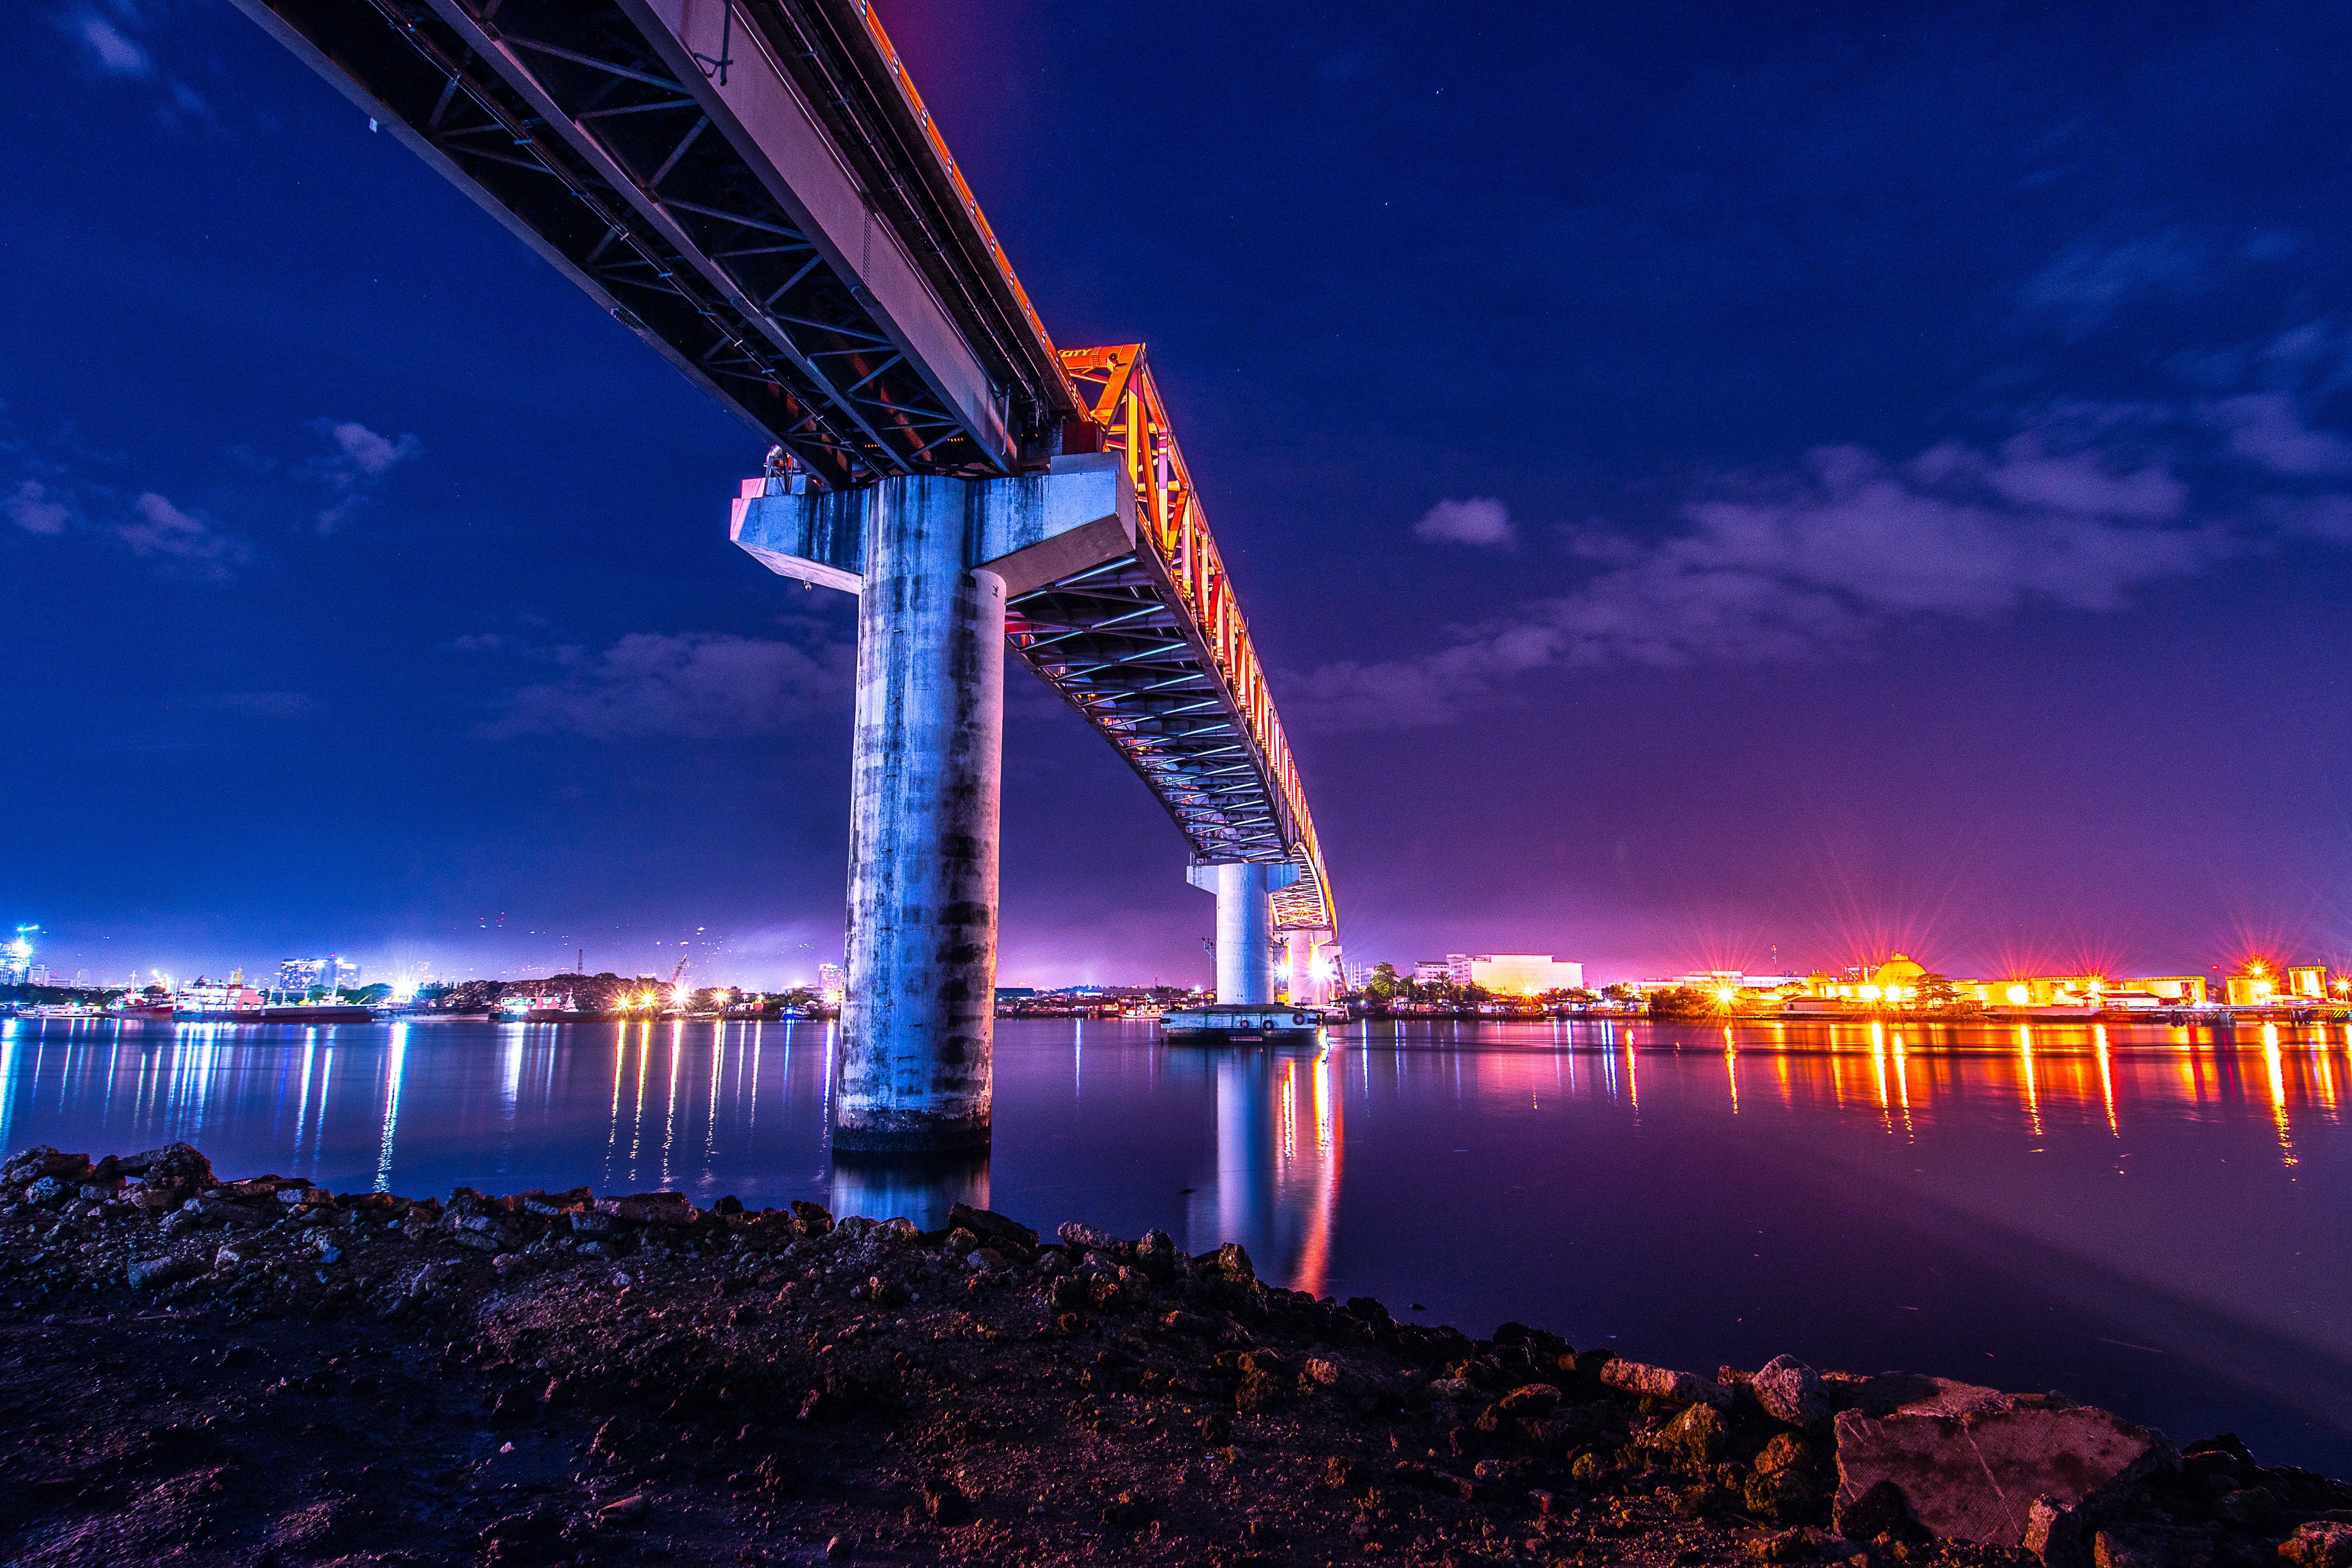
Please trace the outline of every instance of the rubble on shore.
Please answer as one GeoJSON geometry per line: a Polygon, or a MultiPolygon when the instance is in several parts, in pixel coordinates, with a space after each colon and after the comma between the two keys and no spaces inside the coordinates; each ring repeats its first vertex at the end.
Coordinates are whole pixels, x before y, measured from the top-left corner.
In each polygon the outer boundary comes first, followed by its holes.
{"type": "Polygon", "coordinates": [[[221,1181],[195,1149],[97,1160],[34,1148],[0,1167],[0,1562],[293,1564],[719,1563],[1648,1564],[2046,1565],[2050,1568],[2352,1568],[2352,1485],[2258,1461],[2229,1436],[2181,1448],[2107,1412],[1919,1376],[1818,1372],[1790,1360],[1706,1375],[1637,1363],[1513,1322],[1486,1337],[1398,1321],[1376,1300],[1317,1299],[1262,1282],[1238,1244],[1188,1257],[1158,1230],[1130,1240],[1073,1221],[1045,1237],[1004,1215],[958,1206],[945,1232],[795,1205],[754,1212],[726,1197],[701,1210],[678,1194],[455,1193],[446,1201],[329,1192],[289,1177],[221,1181]]]}

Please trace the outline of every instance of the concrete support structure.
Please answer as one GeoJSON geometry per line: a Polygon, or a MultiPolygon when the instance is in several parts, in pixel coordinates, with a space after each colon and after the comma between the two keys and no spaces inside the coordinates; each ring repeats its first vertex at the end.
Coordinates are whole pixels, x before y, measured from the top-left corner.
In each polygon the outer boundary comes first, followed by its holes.
{"type": "Polygon", "coordinates": [[[834,1113],[836,1149],[943,1151],[989,1143],[1004,648],[1004,582],[996,573],[964,565],[967,481],[919,476],[877,486],[868,517],[857,647],[846,977],[834,1113]]]}
{"type": "Polygon", "coordinates": [[[1332,934],[1326,931],[1300,928],[1285,931],[1286,952],[1286,1000],[1294,1004],[1319,1005],[1328,1000],[1328,987],[1321,972],[1324,953],[1332,934]]]}
{"type": "Polygon", "coordinates": [[[1053,472],[991,481],[907,475],[856,490],[810,490],[785,475],[749,481],[733,514],[734,541],[782,575],[859,594],[845,993],[833,1092],[833,1144],[838,1153],[924,1153],[987,1148],[990,1137],[1006,599],[1135,549],[1134,505],[1111,458],[1058,459],[1053,472]]]}
{"type": "Polygon", "coordinates": [[[1186,876],[1192,886],[1213,892],[1216,898],[1216,991],[1219,1003],[1261,1005],[1276,1000],[1277,954],[1283,951],[1273,932],[1271,893],[1298,880],[1297,868],[1287,864],[1224,862],[1191,867],[1186,876]]]}

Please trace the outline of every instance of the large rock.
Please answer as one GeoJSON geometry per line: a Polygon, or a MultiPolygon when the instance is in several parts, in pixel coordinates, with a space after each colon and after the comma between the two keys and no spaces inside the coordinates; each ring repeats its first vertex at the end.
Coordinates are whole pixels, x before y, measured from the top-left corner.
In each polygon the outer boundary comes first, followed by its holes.
{"type": "Polygon", "coordinates": [[[2279,1544],[2279,1556],[2295,1568],[2352,1568],[2352,1527],[2331,1520],[2302,1523],[2292,1536],[2279,1544]]]}
{"type": "Polygon", "coordinates": [[[1834,1413],[1818,1372],[1790,1356],[1781,1354],[1755,1373],[1748,1384],[1760,1405],[1776,1419],[1800,1428],[1827,1426],[1834,1413]]]}
{"type": "Polygon", "coordinates": [[[1933,1394],[1878,1417],[1853,1409],[1837,1415],[1838,1511],[1843,1515],[1883,1482],[1898,1492],[1912,1517],[1935,1534],[1979,1543],[2029,1548],[2049,1559],[2071,1555],[2070,1543],[2087,1541],[2081,1527],[2106,1500],[2122,1495],[2151,1474],[2178,1467],[2178,1456],[2161,1434],[2124,1421],[2109,1412],[2072,1405],[2056,1396],[2016,1395],[1948,1383],[1933,1394]]]}
{"type": "Polygon", "coordinates": [[[1699,1378],[1688,1373],[1622,1360],[1611,1360],[1601,1368],[1600,1378],[1603,1384],[1632,1394],[1656,1398],[1669,1404],[1686,1405],[1703,1402],[1720,1407],[1729,1404],[1729,1391],[1716,1382],[1699,1378]]]}
{"type": "Polygon", "coordinates": [[[206,1263],[194,1256],[167,1256],[131,1259],[126,1268],[126,1282],[133,1289],[154,1289],[205,1272],[206,1263]]]}
{"type": "Polygon", "coordinates": [[[952,1205],[950,1213],[950,1227],[968,1229],[977,1237],[1000,1245],[1008,1242],[1013,1243],[1024,1254],[1034,1254],[1039,1237],[1034,1230],[992,1210],[975,1208],[960,1202],[952,1205]]]}

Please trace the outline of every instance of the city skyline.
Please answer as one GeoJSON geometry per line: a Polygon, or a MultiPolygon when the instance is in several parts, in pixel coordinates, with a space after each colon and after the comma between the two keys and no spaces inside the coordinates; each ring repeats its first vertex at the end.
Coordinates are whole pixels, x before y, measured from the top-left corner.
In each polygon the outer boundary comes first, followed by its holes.
{"type": "MultiPolygon", "coordinates": [[[[2352,300],[2343,281],[2341,40],[2289,5],[2214,21],[2106,7],[1959,36],[1927,9],[1829,10],[1801,30],[1721,7],[1705,26],[1552,16],[1482,29],[1371,5],[1340,26],[1279,6],[1251,25],[1279,46],[1237,59],[1215,29],[901,0],[886,16],[1058,342],[1150,341],[1316,798],[1352,963],[1505,946],[1577,956],[1595,976],[1926,952],[1954,972],[2209,971],[2258,949],[2338,963],[2352,945],[2352,746],[2339,606],[2352,580],[2352,300]],[[1147,47],[1170,89],[1108,128],[1070,109],[1147,47]],[[1159,170],[1154,211],[1123,201],[1135,168],[1159,170]]],[[[66,971],[276,960],[329,932],[377,973],[418,963],[525,973],[581,945],[619,973],[680,953],[782,980],[840,956],[848,601],[785,588],[725,543],[725,502],[761,454],[717,408],[228,7],[27,11],[0,25],[27,132],[1,151],[21,295],[45,303],[0,325],[0,551],[22,767],[0,893],[66,971]]],[[[1018,675],[1008,693],[1003,980],[1204,980],[1210,907],[1142,785],[1052,698],[1018,675]]]]}

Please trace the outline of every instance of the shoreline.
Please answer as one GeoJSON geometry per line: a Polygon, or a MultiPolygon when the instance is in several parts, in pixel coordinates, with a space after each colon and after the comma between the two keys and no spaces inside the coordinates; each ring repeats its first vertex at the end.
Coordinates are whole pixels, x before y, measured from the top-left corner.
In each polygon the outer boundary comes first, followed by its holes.
{"type": "Polygon", "coordinates": [[[2352,1568],[2352,1485],[2258,1461],[2228,1436],[2181,1447],[2108,1412],[1913,1374],[1816,1372],[1788,1360],[1705,1374],[1645,1365],[1513,1322],[1483,1338],[1262,1283],[1237,1244],[1187,1258],[1160,1232],[1113,1237],[1076,1220],[1044,1237],[1007,1216],[957,1206],[945,1232],[796,1204],[755,1213],[727,1198],[702,1211],[675,1194],[340,1194],[276,1175],[226,1181],[184,1143],[122,1158],[26,1150],[0,1168],[0,1405],[12,1433],[0,1472],[0,1560],[20,1564],[152,1560],[250,1564],[742,1563],[1681,1563],[1837,1561],[1858,1567],[2042,1562],[2056,1568],[2352,1568]]]}

